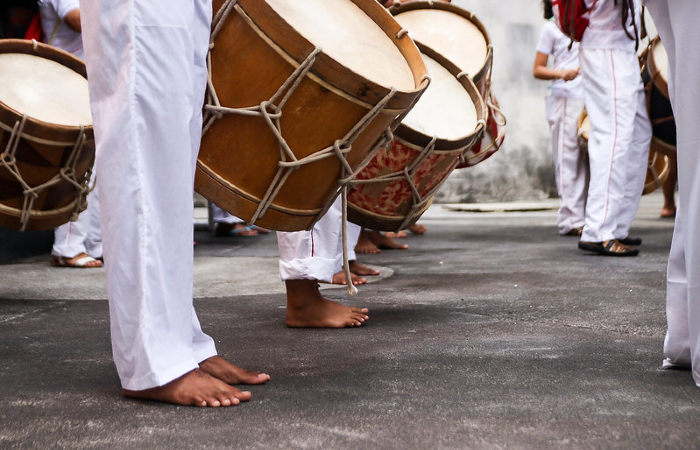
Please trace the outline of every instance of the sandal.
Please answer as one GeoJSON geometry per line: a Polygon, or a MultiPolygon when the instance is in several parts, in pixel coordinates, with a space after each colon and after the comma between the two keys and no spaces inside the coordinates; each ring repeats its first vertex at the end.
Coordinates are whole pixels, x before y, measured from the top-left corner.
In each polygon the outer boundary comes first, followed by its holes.
{"type": "Polygon", "coordinates": [[[639,249],[633,249],[626,245],[622,244],[619,240],[612,239],[604,242],[590,242],[580,241],[578,244],[578,248],[582,250],[591,252],[606,256],[635,256],[639,253],[639,249]]]}
{"type": "Polygon", "coordinates": [[[102,262],[84,253],[82,253],[71,258],[67,258],[60,256],[54,255],[52,256],[51,265],[61,267],[82,268],[98,268],[102,267],[102,262]]]}
{"type": "Polygon", "coordinates": [[[258,231],[252,226],[247,226],[243,223],[227,224],[229,223],[217,223],[215,230],[215,237],[242,236],[247,237],[258,236],[258,231]]]}
{"type": "Polygon", "coordinates": [[[631,246],[638,246],[642,244],[642,239],[637,237],[638,238],[632,238],[628,237],[621,239],[617,239],[618,242],[624,245],[631,246]]]}
{"type": "Polygon", "coordinates": [[[567,232],[560,235],[562,236],[576,236],[580,237],[582,235],[583,231],[583,226],[580,227],[571,229],[567,232]]]}

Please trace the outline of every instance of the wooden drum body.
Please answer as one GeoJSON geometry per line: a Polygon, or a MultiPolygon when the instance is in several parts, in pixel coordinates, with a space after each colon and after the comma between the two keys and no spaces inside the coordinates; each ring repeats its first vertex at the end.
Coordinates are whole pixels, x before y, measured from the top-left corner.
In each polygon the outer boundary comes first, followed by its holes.
{"type": "Polygon", "coordinates": [[[51,229],[67,222],[85,209],[88,184],[95,155],[87,82],[84,63],[72,55],[47,45],[25,40],[0,40],[0,226],[23,230],[38,230],[51,229]]]}
{"type": "Polygon", "coordinates": [[[482,140],[472,147],[467,149],[462,156],[463,161],[456,168],[471,167],[484,161],[498,151],[503,144],[505,138],[506,124],[506,120],[500,109],[498,102],[492,91],[486,100],[488,117],[487,118],[485,132],[482,140]]]}
{"type": "Polygon", "coordinates": [[[675,156],[676,146],[676,129],[668,91],[668,57],[664,47],[658,36],[652,40],[643,55],[641,73],[645,88],[647,103],[647,108],[652,126],[652,148],[656,151],[671,156],[675,156]]]}
{"type": "Polygon", "coordinates": [[[401,28],[375,0],[322,1],[246,0],[230,1],[214,0],[215,15],[209,59],[210,80],[205,111],[204,133],[197,164],[195,187],[198,192],[224,209],[251,223],[280,231],[296,231],[310,228],[323,215],[343,184],[353,177],[387,138],[382,139],[410,109],[428,84],[426,68],[413,41],[400,32],[401,28]]]}
{"type": "MultiPolygon", "coordinates": [[[[670,172],[670,161],[668,156],[655,150],[652,145],[649,151],[647,173],[643,190],[642,195],[646,195],[661,187],[668,177],[670,172]]],[[[588,142],[590,131],[590,123],[585,109],[579,119],[578,128],[579,144],[583,152],[588,150],[588,142]]]]}
{"type": "Polygon", "coordinates": [[[431,84],[413,109],[404,119],[395,132],[394,140],[380,150],[352,183],[352,187],[348,195],[348,217],[351,222],[376,230],[397,231],[414,224],[430,205],[437,190],[460,161],[463,153],[481,139],[485,125],[486,108],[476,87],[469,77],[463,75],[458,77],[460,70],[437,53],[419,44],[432,79],[431,84]]]}

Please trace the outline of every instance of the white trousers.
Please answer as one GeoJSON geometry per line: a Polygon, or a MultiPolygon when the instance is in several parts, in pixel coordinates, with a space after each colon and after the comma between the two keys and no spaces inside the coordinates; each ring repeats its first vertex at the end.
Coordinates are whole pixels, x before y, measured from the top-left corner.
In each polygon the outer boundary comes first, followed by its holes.
{"type": "Polygon", "coordinates": [[[98,190],[97,185],[88,195],[87,200],[88,204],[87,209],[80,214],[77,220],[73,222],[69,222],[58,227],[54,231],[54,241],[52,249],[52,255],[67,258],[72,258],[82,253],[85,253],[94,258],[101,258],[103,254],[102,235],[100,221],[100,210],[98,190]]]}
{"type": "Polygon", "coordinates": [[[651,132],[636,52],[611,49],[593,49],[581,48],[579,54],[584,84],[585,103],[591,126],[588,147],[590,171],[590,180],[586,208],[586,221],[581,241],[597,242],[626,238],[638,208],[645,181],[651,132]]]}
{"type": "Polygon", "coordinates": [[[195,163],[201,137],[201,116],[206,76],[205,62],[211,19],[211,1],[201,0],[82,0],[80,6],[97,152],[96,164],[100,179],[101,210],[106,277],[109,301],[113,356],[124,389],[141,390],[165,384],[198,367],[198,362],[216,354],[213,340],[202,332],[192,302],[193,233],[192,198],[195,163]]]}
{"type": "Polygon", "coordinates": [[[584,109],[584,99],[560,97],[549,95],[546,100],[546,113],[552,136],[552,152],[555,169],[557,187],[561,200],[557,218],[558,229],[560,234],[565,234],[574,229],[584,226],[585,222],[585,210],[588,182],[588,163],[578,144],[578,121],[584,109]]]}
{"type": "Polygon", "coordinates": [[[231,224],[244,223],[244,221],[238,217],[231,214],[219,207],[215,204],[210,202],[209,205],[209,214],[211,214],[211,219],[213,223],[222,223],[231,224]]]}
{"type": "Polygon", "coordinates": [[[692,55],[697,55],[697,44],[700,40],[700,30],[697,26],[697,18],[700,14],[700,4],[695,0],[645,0],[646,4],[652,16],[669,58],[669,90],[675,118],[677,139],[679,202],[668,265],[666,306],[668,329],[664,344],[665,365],[691,366],[695,383],[700,387],[700,128],[697,123],[700,112],[700,85],[697,78],[700,71],[700,60],[692,55]]]}
{"type": "MultiPolygon", "coordinates": [[[[331,282],[333,275],[342,269],[343,254],[342,229],[342,205],[340,195],[323,217],[309,231],[289,232],[277,232],[278,246],[280,255],[279,268],[280,277],[283,281],[301,279],[307,279],[331,282]]],[[[348,242],[348,260],[355,260],[354,248],[359,236],[360,226],[348,222],[347,226],[348,242]]]]}

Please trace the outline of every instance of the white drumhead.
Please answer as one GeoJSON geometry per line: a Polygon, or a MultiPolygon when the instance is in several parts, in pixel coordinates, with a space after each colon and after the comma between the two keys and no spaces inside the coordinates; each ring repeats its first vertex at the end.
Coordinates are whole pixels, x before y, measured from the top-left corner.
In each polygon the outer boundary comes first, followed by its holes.
{"type": "Polygon", "coordinates": [[[361,76],[385,87],[392,86],[401,91],[413,91],[416,87],[411,69],[408,63],[394,43],[371,18],[350,0],[266,0],[269,5],[291,26],[300,34],[336,61],[361,76]]]}
{"type": "Polygon", "coordinates": [[[403,12],[394,16],[400,25],[409,31],[409,35],[415,40],[433,49],[456,65],[470,76],[476,74],[485,66],[488,48],[486,38],[474,23],[455,13],[438,9],[416,9],[403,12]]]}
{"type": "Polygon", "coordinates": [[[431,137],[435,136],[441,139],[450,140],[456,140],[466,137],[475,130],[477,123],[477,110],[469,94],[461,83],[445,68],[437,62],[426,55],[422,55],[432,81],[417,103],[404,119],[402,124],[431,137]]]}
{"type": "Polygon", "coordinates": [[[27,54],[15,53],[0,54],[0,102],[22,114],[41,121],[59,125],[69,126],[92,125],[87,80],[79,74],[55,61],[27,54]]]}
{"type": "Polygon", "coordinates": [[[668,58],[667,53],[663,44],[660,40],[655,45],[653,55],[654,63],[659,71],[661,77],[665,80],[663,81],[668,81],[668,58]]]}

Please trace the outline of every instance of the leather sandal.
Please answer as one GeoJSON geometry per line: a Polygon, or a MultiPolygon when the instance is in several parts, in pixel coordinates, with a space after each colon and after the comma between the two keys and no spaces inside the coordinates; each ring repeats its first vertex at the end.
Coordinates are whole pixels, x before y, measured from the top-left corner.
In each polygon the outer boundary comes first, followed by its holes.
{"type": "Polygon", "coordinates": [[[605,256],[634,256],[638,255],[639,251],[638,249],[633,249],[627,245],[622,244],[619,240],[612,239],[604,242],[590,242],[580,241],[578,244],[578,248],[582,250],[591,252],[605,256]]]}

